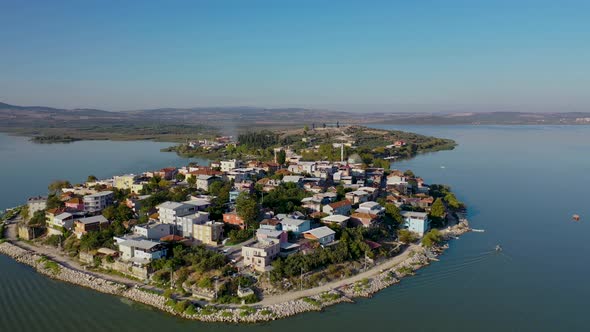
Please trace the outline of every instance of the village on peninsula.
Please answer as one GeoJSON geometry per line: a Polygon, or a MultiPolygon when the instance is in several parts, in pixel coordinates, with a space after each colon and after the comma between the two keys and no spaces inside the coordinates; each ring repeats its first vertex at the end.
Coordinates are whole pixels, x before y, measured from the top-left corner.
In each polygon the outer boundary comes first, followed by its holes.
{"type": "Polygon", "coordinates": [[[413,157],[420,153],[452,149],[456,143],[449,140],[410,133],[336,124],[277,131],[254,131],[241,133],[237,137],[221,136],[191,140],[165,150],[182,156],[204,158],[209,164],[191,163],[183,167],[170,167],[101,179],[90,174],[84,183],[72,184],[66,179],[50,182],[47,195],[29,198],[24,205],[3,211],[0,226],[0,251],[50,277],[133,300],[185,318],[206,321],[253,322],[277,319],[370,295],[399,281],[436,258],[448,245],[448,241],[470,230],[466,217],[466,209],[447,185],[430,183],[410,170],[396,170],[396,161],[413,157]]]}

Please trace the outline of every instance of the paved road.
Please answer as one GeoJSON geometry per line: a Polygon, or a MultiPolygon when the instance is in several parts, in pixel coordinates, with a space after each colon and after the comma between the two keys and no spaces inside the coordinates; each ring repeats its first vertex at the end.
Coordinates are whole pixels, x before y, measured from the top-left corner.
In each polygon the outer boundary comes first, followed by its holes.
{"type": "Polygon", "coordinates": [[[263,305],[270,305],[277,304],[301,298],[315,295],[335,289],[361,280],[365,278],[369,278],[381,273],[381,270],[386,270],[392,268],[406,260],[412,250],[421,247],[417,244],[413,244],[408,247],[400,254],[366,271],[345,279],[334,281],[324,285],[317,287],[294,292],[290,292],[282,294],[265,297],[262,301],[256,304],[263,305]]]}
{"type": "Polygon", "coordinates": [[[137,285],[144,286],[143,282],[138,282],[127,278],[115,275],[107,274],[95,271],[88,271],[78,262],[56,248],[53,247],[32,245],[23,241],[18,241],[17,236],[17,223],[8,225],[6,233],[6,238],[13,243],[13,244],[22,248],[30,250],[42,255],[46,256],[51,259],[58,262],[64,266],[71,269],[76,270],[107,280],[121,283],[130,286],[135,286],[137,285]]]}

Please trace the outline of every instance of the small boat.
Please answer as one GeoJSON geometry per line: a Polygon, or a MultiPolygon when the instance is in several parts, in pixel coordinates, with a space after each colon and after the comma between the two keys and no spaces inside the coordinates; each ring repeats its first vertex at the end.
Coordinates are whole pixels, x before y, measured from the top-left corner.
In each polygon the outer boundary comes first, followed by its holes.
{"type": "Polygon", "coordinates": [[[497,246],[496,244],[495,251],[497,252],[501,252],[502,251],[502,247],[498,244],[497,246]]]}
{"type": "Polygon", "coordinates": [[[441,169],[445,169],[447,167],[443,166],[440,166],[441,169]]]}
{"type": "Polygon", "coordinates": [[[578,214],[574,214],[572,217],[572,218],[574,221],[578,221],[580,220],[580,216],[578,214]]]}
{"type": "Polygon", "coordinates": [[[482,233],[486,231],[483,229],[472,229],[473,232],[478,232],[482,233]]]}

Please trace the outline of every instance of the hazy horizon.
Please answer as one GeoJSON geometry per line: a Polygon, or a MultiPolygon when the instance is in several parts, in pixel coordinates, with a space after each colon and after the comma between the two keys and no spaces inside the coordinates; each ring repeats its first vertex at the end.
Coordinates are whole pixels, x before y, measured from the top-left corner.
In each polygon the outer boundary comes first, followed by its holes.
{"type": "Polygon", "coordinates": [[[0,57],[0,100],[8,104],[62,108],[91,108],[117,111],[159,108],[215,107],[219,106],[294,107],[361,112],[478,112],[482,111],[549,112],[588,111],[590,104],[589,28],[590,1],[480,1],[452,0],[441,2],[374,1],[369,4],[359,1],[300,1],[293,3],[270,1],[174,1],[150,3],[142,1],[55,1],[0,2],[0,43],[5,46],[0,57]]]}

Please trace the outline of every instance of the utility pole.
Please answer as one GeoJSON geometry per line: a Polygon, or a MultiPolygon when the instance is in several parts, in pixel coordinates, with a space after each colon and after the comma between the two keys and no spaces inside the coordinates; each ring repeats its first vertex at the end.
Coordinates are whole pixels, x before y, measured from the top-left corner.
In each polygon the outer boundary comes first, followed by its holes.
{"type": "Polygon", "coordinates": [[[301,268],[300,284],[300,290],[304,289],[303,288],[303,268],[301,268]]]}
{"type": "Polygon", "coordinates": [[[343,162],[344,156],[344,145],[345,144],[341,143],[341,163],[343,162]]]}
{"type": "Polygon", "coordinates": [[[217,299],[218,295],[218,280],[219,279],[215,278],[215,299],[217,299]]]}

